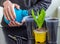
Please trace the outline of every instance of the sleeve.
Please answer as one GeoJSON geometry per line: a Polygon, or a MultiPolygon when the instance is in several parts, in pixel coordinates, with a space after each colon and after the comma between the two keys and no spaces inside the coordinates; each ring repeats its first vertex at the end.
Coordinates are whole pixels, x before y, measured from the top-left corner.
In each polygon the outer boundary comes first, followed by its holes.
{"type": "Polygon", "coordinates": [[[0,0],[0,6],[3,6],[3,2],[7,0],[0,0]]]}
{"type": "Polygon", "coordinates": [[[42,9],[43,8],[46,10],[49,6],[51,4],[51,0],[42,0],[40,1],[28,10],[28,11],[31,16],[31,11],[33,8],[35,12],[42,9]]]}

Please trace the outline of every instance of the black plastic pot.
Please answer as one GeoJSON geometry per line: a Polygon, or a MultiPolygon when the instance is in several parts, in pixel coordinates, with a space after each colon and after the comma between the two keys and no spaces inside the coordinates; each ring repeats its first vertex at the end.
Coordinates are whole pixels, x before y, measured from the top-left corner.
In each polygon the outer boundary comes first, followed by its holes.
{"type": "Polygon", "coordinates": [[[48,30],[48,44],[57,44],[57,36],[58,26],[58,22],[59,22],[58,18],[47,18],[45,19],[46,21],[46,26],[48,30]]]}

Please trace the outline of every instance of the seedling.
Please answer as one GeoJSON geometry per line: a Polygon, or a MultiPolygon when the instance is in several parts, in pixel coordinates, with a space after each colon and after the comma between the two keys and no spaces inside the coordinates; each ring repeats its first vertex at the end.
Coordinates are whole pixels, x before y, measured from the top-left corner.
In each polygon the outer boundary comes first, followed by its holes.
{"type": "Polygon", "coordinates": [[[44,9],[40,9],[42,10],[37,12],[37,17],[35,14],[34,10],[32,8],[32,16],[38,27],[38,30],[40,30],[40,27],[41,29],[44,22],[45,16],[46,14],[44,9]],[[39,14],[39,12],[40,12],[40,13],[39,14]]]}

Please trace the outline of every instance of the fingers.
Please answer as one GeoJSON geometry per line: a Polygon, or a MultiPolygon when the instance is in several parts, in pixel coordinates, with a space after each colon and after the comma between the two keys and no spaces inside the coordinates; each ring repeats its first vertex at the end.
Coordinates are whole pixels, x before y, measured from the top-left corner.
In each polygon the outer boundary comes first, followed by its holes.
{"type": "Polygon", "coordinates": [[[8,24],[11,28],[13,26],[12,22],[11,22],[8,24]]]}
{"type": "Polygon", "coordinates": [[[15,20],[16,16],[15,16],[13,3],[12,3],[9,1],[5,1],[3,5],[4,7],[4,16],[9,20],[15,20]]]}
{"type": "Polygon", "coordinates": [[[5,16],[7,20],[11,20],[7,12],[8,11],[4,9],[4,16],[5,16]]]}
{"type": "Polygon", "coordinates": [[[21,23],[15,22],[16,25],[19,26],[23,25],[23,23],[21,23]]]}
{"type": "Polygon", "coordinates": [[[14,18],[15,20],[16,16],[14,9],[14,5],[12,6],[10,6],[12,15],[14,18]]]}
{"type": "Polygon", "coordinates": [[[14,6],[18,9],[20,9],[20,6],[18,4],[14,4],[14,6]]]}
{"type": "Polygon", "coordinates": [[[15,18],[14,14],[11,14],[15,12],[12,12],[12,7],[11,9],[8,5],[8,12],[10,19],[14,21],[15,19],[15,18]]]}
{"type": "Polygon", "coordinates": [[[4,7],[4,11],[3,9],[4,13],[4,17],[5,16],[7,20],[15,20],[15,17],[13,13],[15,13],[11,11],[13,10],[9,7],[7,8],[4,7]]]}
{"type": "Polygon", "coordinates": [[[19,23],[14,21],[11,21],[9,24],[10,27],[19,26],[23,25],[23,23],[19,23]]]}
{"type": "Polygon", "coordinates": [[[3,6],[6,6],[10,4],[11,2],[12,1],[6,0],[3,4],[3,6]]]}

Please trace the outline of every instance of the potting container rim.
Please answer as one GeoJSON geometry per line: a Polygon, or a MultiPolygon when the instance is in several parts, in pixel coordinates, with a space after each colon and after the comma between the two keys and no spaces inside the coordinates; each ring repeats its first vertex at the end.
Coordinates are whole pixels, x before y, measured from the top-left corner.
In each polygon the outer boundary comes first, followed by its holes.
{"type": "Polygon", "coordinates": [[[48,22],[55,22],[59,21],[59,19],[55,17],[51,17],[49,18],[45,18],[45,21],[48,22]]]}
{"type": "Polygon", "coordinates": [[[32,30],[38,33],[44,33],[48,31],[46,30],[47,31],[42,31],[32,30]]]}

